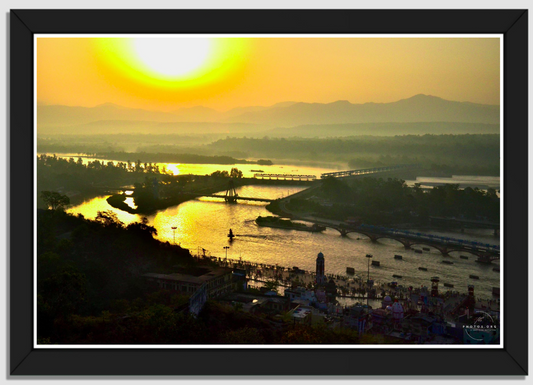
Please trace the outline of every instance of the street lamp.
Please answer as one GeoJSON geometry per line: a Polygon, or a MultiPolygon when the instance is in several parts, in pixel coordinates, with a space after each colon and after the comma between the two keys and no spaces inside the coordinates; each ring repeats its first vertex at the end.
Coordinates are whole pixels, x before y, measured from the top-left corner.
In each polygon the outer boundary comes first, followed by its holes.
{"type": "Polygon", "coordinates": [[[226,255],[225,257],[227,262],[227,251],[229,248],[229,246],[224,246],[223,248],[225,249],[226,255]]]}
{"type": "Polygon", "coordinates": [[[369,270],[370,264],[370,260],[373,256],[369,254],[366,255],[366,256],[368,260],[368,264],[367,281],[367,309],[369,306],[369,299],[370,287],[369,270]]]}
{"type": "Polygon", "coordinates": [[[175,232],[177,228],[178,227],[174,226],[170,228],[173,230],[173,241],[174,245],[176,244],[175,239],[175,232]]]}

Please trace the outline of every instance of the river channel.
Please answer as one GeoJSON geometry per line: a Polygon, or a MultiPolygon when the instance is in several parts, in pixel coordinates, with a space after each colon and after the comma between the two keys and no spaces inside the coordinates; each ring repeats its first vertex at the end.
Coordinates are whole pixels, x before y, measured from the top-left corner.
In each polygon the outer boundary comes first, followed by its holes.
{"type": "MultiPolygon", "coordinates": [[[[346,275],[346,267],[354,267],[356,274],[365,278],[370,269],[370,278],[383,283],[397,281],[399,285],[430,286],[430,277],[439,276],[442,283],[454,284],[454,290],[465,293],[469,284],[474,284],[477,297],[491,298],[492,287],[500,287],[500,273],[492,269],[501,267],[498,260],[489,265],[474,262],[475,256],[463,253],[469,259],[461,259],[458,252],[444,258],[435,248],[419,254],[412,250],[406,250],[399,242],[383,239],[373,243],[363,235],[352,233],[343,238],[336,230],[328,229],[321,233],[315,233],[256,226],[255,219],[259,216],[273,215],[265,209],[266,203],[255,202],[228,204],[217,198],[201,198],[168,208],[148,217],[149,223],[157,229],[159,240],[178,244],[196,254],[204,248],[209,255],[229,258],[289,267],[297,266],[306,270],[314,270],[316,256],[321,251],[325,256],[326,273],[346,275]],[[373,260],[381,262],[379,267],[368,266],[367,254],[373,255],[373,260]],[[230,228],[237,237],[231,244],[228,240],[227,235],[230,228]],[[403,255],[403,260],[394,259],[395,254],[403,255]],[[469,279],[470,274],[477,275],[479,279],[469,279]],[[454,264],[443,264],[443,260],[450,260],[454,264]],[[393,274],[402,276],[402,278],[392,278],[393,274]],[[428,271],[420,271],[418,267],[424,267],[428,271]]],[[[93,219],[99,211],[111,210],[117,213],[120,220],[126,224],[137,221],[140,217],[113,208],[106,203],[106,195],[89,200],[68,210],[75,214],[82,213],[87,219],[93,219]]],[[[237,191],[240,196],[259,197],[274,199],[298,192],[305,186],[271,186],[257,185],[240,187],[237,191]]],[[[463,232],[441,232],[424,230],[424,232],[461,239],[475,240],[485,243],[500,244],[500,237],[493,237],[491,230],[467,230],[463,232]]]]}

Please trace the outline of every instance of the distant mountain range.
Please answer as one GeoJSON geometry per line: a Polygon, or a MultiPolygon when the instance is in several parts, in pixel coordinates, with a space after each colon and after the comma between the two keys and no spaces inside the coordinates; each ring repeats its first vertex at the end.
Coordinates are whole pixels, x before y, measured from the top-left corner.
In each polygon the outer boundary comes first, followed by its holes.
{"type": "Polygon", "coordinates": [[[376,103],[354,104],[347,101],[337,101],[329,104],[313,103],[298,103],[282,108],[272,108],[267,110],[254,112],[248,112],[226,120],[230,122],[240,122],[270,124],[282,127],[293,127],[298,125],[313,124],[383,123],[388,122],[449,122],[499,124],[500,119],[499,106],[450,101],[427,95],[417,95],[410,98],[390,103],[376,103]]]}
{"type": "MultiPolygon", "coordinates": [[[[207,107],[199,106],[188,108],[182,108],[169,112],[154,111],[148,110],[124,107],[113,103],[106,103],[93,107],[63,106],[65,105],[39,105],[37,108],[37,122],[39,127],[79,126],[80,125],[102,121],[149,122],[153,123],[186,122],[216,122],[227,123],[226,120],[248,113],[265,111],[270,109],[285,108],[297,102],[284,102],[267,107],[260,106],[238,107],[225,112],[221,112],[207,107]]],[[[237,124],[242,122],[237,119],[237,124]]]]}
{"type": "Polygon", "coordinates": [[[295,102],[281,102],[268,107],[260,106],[238,107],[225,112],[221,112],[207,107],[200,106],[188,108],[181,108],[172,112],[176,115],[183,121],[192,122],[211,122],[227,120],[231,121],[232,117],[236,119],[235,121],[241,123],[238,117],[245,114],[258,112],[287,107],[297,103],[295,102]]]}
{"type": "Polygon", "coordinates": [[[404,133],[401,127],[420,133],[438,133],[433,130],[447,132],[445,123],[454,123],[452,133],[477,133],[484,132],[484,126],[492,133],[499,130],[500,114],[500,106],[450,101],[435,96],[418,95],[391,103],[376,103],[354,104],[347,101],[338,101],[326,104],[318,103],[285,102],[266,107],[260,106],[240,107],[224,112],[201,106],[177,109],[171,112],[166,112],[129,108],[110,103],[106,103],[95,107],[76,107],[57,105],[38,105],[37,110],[38,134],[67,133],[78,134],[101,133],[127,133],[132,132],[149,134],[172,133],[188,134],[201,133],[244,133],[252,135],[267,133],[271,135],[294,136],[311,131],[317,136],[333,135],[331,130],[343,132],[345,136],[364,134],[360,130],[372,132],[373,124],[381,125],[382,129],[391,130],[390,135],[400,135],[404,133]],[[425,125],[408,125],[411,123],[434,123],[425,125]],[[476,132],[467,132],[472,128],[476,132]]]}

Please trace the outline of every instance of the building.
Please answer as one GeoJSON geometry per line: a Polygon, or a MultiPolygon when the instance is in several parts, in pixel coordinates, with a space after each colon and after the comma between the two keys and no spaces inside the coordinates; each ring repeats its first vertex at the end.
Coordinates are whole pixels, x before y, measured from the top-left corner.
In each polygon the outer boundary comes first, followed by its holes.
{"type": "Polygon", "coordinates": [[[232,269],[222,268],[201,267],[193,270],[188,274],[182,273],[163,274],[149,273],[143,275],[150,283],[162,289],[172,290],[184,295],[192,296],[201,287],[205,284],[205,290],[207,299],[216,298],[227,293],[232,291],[233,287],[233,280],[232,269]]]}
{"type": "Polygon", "coordinates": [[[299,324],[307,325],[311,325],[324,324],[326,321],[326,315],[318,309],[308,306],[298,306],[289,312],[291,315],[292,321],[294,325],[299,324]]]}
{"type": "Polygon", "coordinates": [[[356,330],[361,334],[367,331],[370,326],[368,308],[364,306],[360,305],[355,305],[347,310],[347,314],[343,317],[344,327],[350,328],[356,330]]]}
{"type": "Polygon", "coordinates": [[[306,289],[302,287],[296,287],[298,288],[285,289],[284,292],[284,296],[289,298],[290,301],[300,300],[305,301],[309,304],[312,303],[317,302],[317,298],[315,294],[315,292],[306,289]]]}
{"type": "Polygon", "coordinates": [[[197,291],[190,296],[189,301],[188,308],[189,312],[195,316],[199,316],[198,315],[207,301],[207,295],[206,284],[204,283],[197,291]]]}
{"type": "Polygon", "coordinates": [[[281,314],[290,310],[290,301],[287,297],[267,295],[261,295],[245,293],[234,293],[223,298],[226,301],[230,301],[233,306],[238,304],[241,306],[243,311],[255,314],[281,314]]]}
{"type": "Polygon", "coordinates": [[[236,291],[246,291],[247,289],[247,284],[248,280],[247,277],[247,273],[245,269],[237,269],[237,268],[233,270],[233,281],[234,287],[236,291]]]}
{"type": "Polygon", "coordinates": [[[292,312],[292,318],[294,323],[297,324],[311,325],[312,323],[312,312],[310,308],[296,307],[292,312]]]}

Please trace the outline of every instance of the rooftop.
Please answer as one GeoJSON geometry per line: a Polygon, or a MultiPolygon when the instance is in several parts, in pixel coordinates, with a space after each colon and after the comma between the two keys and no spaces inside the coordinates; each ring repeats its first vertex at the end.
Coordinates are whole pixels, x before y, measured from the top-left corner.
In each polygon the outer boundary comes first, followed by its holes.
{"type": "Polygon", "coordinates": [[[162,274],[154,273],[149,273],[142,275],[145,277],[160,279],[164,280],[184,282],[200,285],[213,279],[219,277],[232,273],[232,269],[224,268],[216,267],[218,268],[201,267],[188,271],[188,275],[185,272],[181,273],[162,274]]]}
{"type": "Polygon", "coordinates": [[[311,310],[309,309],[300,308],[296,308],[293,313],[293,317],[298,319],[302,319],[311,314],[311,310]]]}

